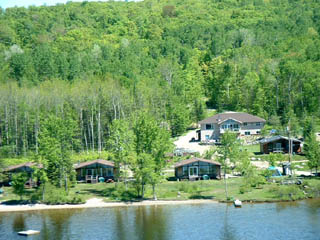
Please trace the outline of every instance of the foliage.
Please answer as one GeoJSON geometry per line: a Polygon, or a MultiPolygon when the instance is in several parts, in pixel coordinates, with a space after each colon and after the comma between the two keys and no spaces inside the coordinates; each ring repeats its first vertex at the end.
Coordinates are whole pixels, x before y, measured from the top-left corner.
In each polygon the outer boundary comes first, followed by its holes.
{"type": "Polygon", "coordinates": [[[109,125],[115,119],[128,119],[137,111],[146,110],[170,128],[172,136],[181,135],[190,124],[203,118],[204,104],[219,111],[228,110],[245,111],[266,118],[272,128],[281,130],[291,118],[292,127],[303,124],[306,118],[313,117],[316,123],[319,118],[319,91],[315,86],[319,86],[319,7],[316,1],[288,1],[284,2],[272,1],[210,1],[175,0],[170,2],[157,2],[143,1],[137,3],[115,2],[105,2],[69,3],[50,7],[8,8],[0,14],[0,106],[1,152],[8,156],[27,155],[38,150],[38,135],[41,128],[40,116],[46,117],[53,113],[61,116],[66,112],[74,113],[80,145],[73,150],[84,152],[101,150],[107,146],[102,139],[107,138],[109,125]],[[67,104],[72,107],[65,110],[67,104]]]}
{"type": "Polygon", "coordinates": [[[115,176],[118,181],[120,177],[124,177],[124,181],[126,182],[127,174],[127,169],[131,159],[130,156],[132,152],[133,148],[133,133],[127,121],[125,120],[114,120],[110,128],[110,134],[108,140],[108,147],[114,155],[114,161],[116,169],[118,169],[115,176]],[[120,166],[123,166],[124,168],[121,172],[120,170],[120,166]]]}
{"type": "Polygon", "coordinates": [[[310,169],[316,169],[316,173],[317,171],[317,170],[320,165],[320,145],[318,141],[316,139],[314,132],[311,132],[309,136],[307,138],[305,142],[304,150],[307,158],[309,161],[308,160],[308,165],[310,169]]]}
{"type": "Polygon", "coordinates": [[[155,190],[156,184],[163,178],[162,174],[162,170],[165,168],[167,163],[165,154],[172,149],[172,144],[169,137],[168,132],[160,126],[154,118],[148,114],[144,112],[137,116],[136,122],[134,124],[133,130],[135,138],[134,139],[135,152],[137,156],[135,161],[132,165],[132,169],[134,173],[136,181],[141,184],[141,194],[142,198],[144,197],[145,185],[149,182],[153,188],[154,197],[156,200],[156,195],[155,190]]]}
{"type": "Polygon", "coordinates": [[[288,186],[284,186],[278,187],[274,186],[274,187],[270,189],[270,193],[271,192],[276,195],[276,197],[282,200],[295,200],[304,199],[305,197],[305,196],[302,190],[296,185],[290,185],[288,186]]]}
{"type": "Polygon", "coordinates": [[[68,185],[68,180],[71,180],[73,171],[72,164],[70,156],[75,135],[75,125],[73,122],[73,120],[67,112],[64,119],[53,115],[50,116],[43,121],[43,126],[40,133],[39,140],[39,155],[44,166],[45,173],[51,182],[57,186],[62,187],[62,181],[64,181],[64,185],[67,191],[68,185]]]}
{"type": "Polygon", "coordinates": [[[225,191],[227,201],[229,199],[228,195],[227,184],[227,169],[230,165],[230,163],[231,163],[235,164],[239,153],[239,142],[237,138],[236,134],[228,131],[226,131],[222,136],[220,149],[219,147],[218,152],[220,155],[218,159],[222,166],[224,170],[225,191]]]}
{"type": "Polygon", "coordinates": [[[284,157],[283,158],[283,154],[277,153],[270,153],[267,158],[268,163],[269,161],[269,166],[276,166],[277,162],[282,162],[284,157]]]}
{"type": "Polygon", "coordinates": [[[26,173],[17,173],[12,175],[12,182],[13,192],[19,196],[20,196],[20,200],[22,200],[22,198],[25,193],[25,185],[28,179],[28,177],[26,173]]]}
{"type": "Polygon", "coordinates": [[[126,188],[123,184],[120,185],[116,187],[108,188],[104,191],[104,195],[107,197],[108,197],[113,200],[122,201],[131,201],[137,198],[138,195],[137,195],[135,190],[133,186],[130,186],[130,188],[126,188]]]}
{"type": "Polygon", "coordinates": [[[45,186],[45,193],[43,201],[42,199],[43,203],[45,203],[50,205],[59,204],[78,204],[83,203],[83,201],[81,197],[76,195],[68,195],[66,191],[62,188],[59,188],[49,183],[46,183],[45,186]]]}

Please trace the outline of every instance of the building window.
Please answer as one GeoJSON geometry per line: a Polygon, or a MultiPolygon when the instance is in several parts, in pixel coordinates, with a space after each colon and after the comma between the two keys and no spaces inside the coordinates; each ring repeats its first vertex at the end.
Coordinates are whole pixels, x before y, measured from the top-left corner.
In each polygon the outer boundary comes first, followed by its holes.
{"type": "Polygon", "coordinates": [[[212,125],[210,124],[206,124],[206,130],[208,130],[212,129],[212,125]]]}
{"type": "Polygon", "coordinates": [[[260,126],[261,124],[262,123],[258,122],[257,121],[256,126],[260,126]]]}
{"type": "Polygon", "coordinates": [[[206,174],[210,174],[209,170],[209,166],[201,166],[199,167],[200,169],[199,168],[200,175],[206,174]]]}
{"type": "Polygon", "coordinates": [[[183,175],[188,175],[188,167],[187,166],[183,166],[183,175]]]}
{"type": "Polygon", "coordinates": [[[251,135],[250,131],[246,131],[245,134],[246,135],[251,135]]]}
{"type": "Polygon", "coordinates": [[[107,176],[113,176],[113,169],[111,168],[107,168],[107,176]]]}
{"type": "Polygon", "coordinates": [[[260,134],[261,132],[260,131],[256,131],[256,134],[260,134]]]}
{"type": "Polygon", "coordinates": [[[244,122],[243,125],[246,126],[247,126],[247,122],[244,122]]]}

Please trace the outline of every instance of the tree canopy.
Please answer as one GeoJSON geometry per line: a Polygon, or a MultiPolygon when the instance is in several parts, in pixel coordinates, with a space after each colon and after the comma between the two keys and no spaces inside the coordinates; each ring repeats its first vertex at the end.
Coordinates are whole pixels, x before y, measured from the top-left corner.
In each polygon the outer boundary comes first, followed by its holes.
{"type": "Polygon", "coordinates": [[[146,1],[140,2],[91,2],[59,4],[55,6],[9,8],[0,12],[0,155],[25,155],[29,152],[38,152],[38,138],[41,127],[41,118],[54,114],[63,118],[66,110],[72,115],[77,129],[75,138],[81,142],[76,151],[102,150],[107,147],[106,141],[111,122],[116,119],[128,119],[138,111],[148,111],[170,129],[172,137],[182,134],[190,124],[204,118],[204,106],[221,110],[247,111],[271,121],[278,118],[280,124],[287,124],[289,116],[300,124],[311,115],[318,121],[320,113],[320,77],[319,73],[320,47],[320,7],[317,1],[262,1],[230,0],[226,1],[182,0],[146,1]]]}

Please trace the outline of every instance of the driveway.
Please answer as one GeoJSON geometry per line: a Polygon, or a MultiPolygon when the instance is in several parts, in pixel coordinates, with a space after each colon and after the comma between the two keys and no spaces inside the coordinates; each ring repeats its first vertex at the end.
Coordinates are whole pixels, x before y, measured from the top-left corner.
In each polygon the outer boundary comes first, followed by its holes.
{"type": "Polygon", "coordinates": [[[199,145],[199,143],[197,142],[189,142],[194,136],[195,140],[197,138],[196,134],[196,130],[192,130],[192,131],[187,132],[187,134],[183,136],[180,136],[174,143],[176,146],[176,148],[184,148],[190,150],[196,151],[200,153],[201,155],[206,151],[210,149],[210,146],[208,145],[199,145]]]}

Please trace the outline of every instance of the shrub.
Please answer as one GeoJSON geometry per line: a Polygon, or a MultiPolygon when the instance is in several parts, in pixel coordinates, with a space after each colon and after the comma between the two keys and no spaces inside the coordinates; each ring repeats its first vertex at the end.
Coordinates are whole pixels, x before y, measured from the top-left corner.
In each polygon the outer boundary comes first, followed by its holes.
{"type": "Polygon", "coordinates": [[[13,192],[19,196],[21,201],[23,196],[25,193],[25,184],[28,179],[28,178],[26,173],[17,173],[12,176],[12,182],[13,192]]]}
{"type": "Polygon", "coordinates": [[[83,203],[84,201],[80,196],[74,195],[68,195],[64,189],[62,188],[55,187],[55,186],[49,183],[46,183],[45,186],[44,203],[51,205],[58,204],[76,204],[83,203]]]}
{"type": "Polygon", "coordinates": [[[284,200],[295,200],[304,199],[305,197],[305,196],[302,190],[296,185],[291,185],[287,186],[275,186],[270,189],[271,192],[276,195],[276,197],[281,199],[284,200]]]}
{"type": "Polygon", "coordinates": [[[250,189],[250,186],[246,185],[241,185],[239,189],[239,193],[242,194],[243,194],[250,191],[251,187],[250,189]]]}
{"type": "Polygon", "coordinates": [[[114,187],[106,189],[104,193],[106,197],[108,197],[115,200],[128,201],[129,201],[136,198],[138,196],[135,194],[136,190],[135,188],[130,187],[126,190],[124,185],[119,185],[116,187],[114,187]]]}
{"type": "Polygon", "coordinates": [[[264,184],[266,183],[266,181],[264,177],[259,175],[252,175],[254,176],[246,177],[244,178],[245,184],[243,184],[251,187],[259,187],[264,184]]]}

